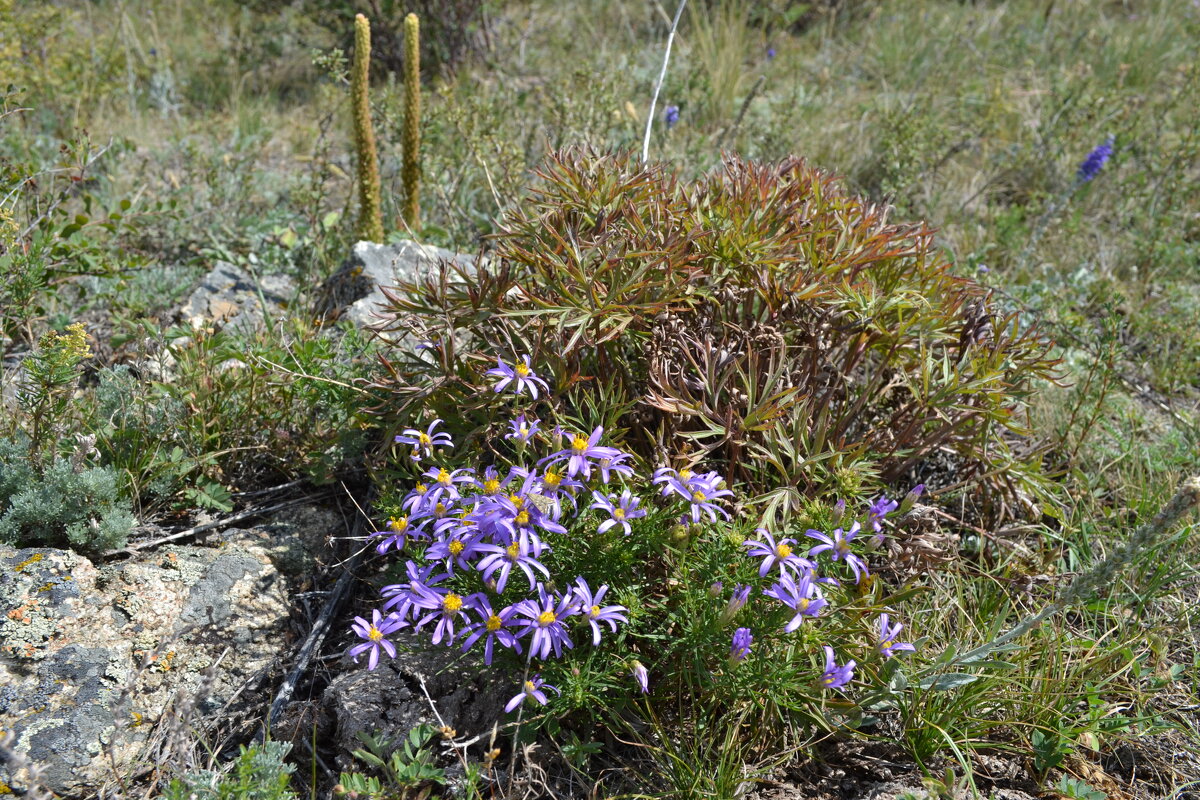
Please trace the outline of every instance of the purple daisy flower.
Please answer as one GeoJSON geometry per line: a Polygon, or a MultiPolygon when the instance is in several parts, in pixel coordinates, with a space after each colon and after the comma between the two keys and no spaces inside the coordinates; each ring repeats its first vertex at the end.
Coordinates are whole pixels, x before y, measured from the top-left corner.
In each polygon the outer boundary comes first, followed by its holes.
{"type": "Polygon", "coordinates": [[[817,539],[824,543],[810,549],[809,556],[815,556],[822,552],[828,551],[833,561],[843,560],[854,572],[856,584],[860,582],[863,575],[869,573],[866,563],[851,551],[850,544],[862,527],[856,521],[847,532],[839,528],[834,531],[832,538],[819,531],[810,529],[805,534],[811,538],[817,539]]]}
{"type": "Polygon", "coordinates": [[[843,665],[836,664],[833,648],[827,645],[823,647],[825,655],[825,669],[820,682],[825,688],[834,689],[843,687],[849,683],[853,676],[853,670],[857,663],[853,660],[849,660],[843,665]]]}
{"type": "Polygon", "coordinates": [[[882,523],[885,517],[899,507],[899,503],[894,500],[890,500],[885,496],[881,496],[874,500],[868,510],[868,523],[874,532],[878,534],[882,532],[882,523]]]}
{"type": "Polygon", "coordinates": [[[567,460],[567,473],[571,478],[582,474],[585,478],[591,476],[592,460],[610,459],[611,460],[621,458],[624,454],[616,448],[597,445],[603,432],[603,426],[597,426],[587,438],[576,434],[572,439],[569,448],[553,454],[541,460],[538,466],[567,460]]]}
{"type": "Polygon", "coordinates": [[[409,538],[419,539],[426,538],[423,533],[412,528],[408,515],[402,515],[398,517],[390,517],[385,530],[378,531],[374,534],[381,540],[376,546],[376,552],[384,554],[393,547],[398,551],[404,548],[409,538]]]}
{"type": "Polygon", "coordinates": [[[392,658],[397,657],[394,645],[384,637],[406,626],[406,622],[396,613],[383,618],[378,610],[373,610],[371,623],[357,616],[351,626],[355,633],[366,641],[351,648],[349,654],[357,664],[360,654],[369,651],[368,669],[373,670],[377,668],[381,648],[392,658]]]}
{"type": "Polygon", "coordinates": [[[743,627],[739,627],[735,631],[732,637],[730,656],[731,660],[735,662],[739,662],[743,661],[750,655],[753,636],[749,628],[743,627]]]}
{"type": "Polygon", "coordinates": [[[592,492],[595,501],[590,508],[609,512],[610,518],[599,525],[597,532],[603,534],[614,527],[622,527],[625,536],[631,535],[629,520],[646,516],[646,510],[637,508],[640,498],[633,497],[629,489],[625,489],[619,497],[613,496],[607,496],[597,491],[592,492]]]}
{"type": "Polygon", "coordinates": [[[689,498],[691,520],[695,523],[700,523],[702,514],[707,514],[711,522],[716,522],[718,513],[726,519],[730,518],[729,513],[715,504],[714,500],[725,497],[733,496],[733,491],[721,488],[714,484],[700,482],[693,485],[693,491],[689,498]]]}
{"type": "Polygon", "coordinates": [[[447,645],[452,644],[456,634],[455,622],[464,612],[464,607],[468,601],[475,602],[473,597],[466,598],[452,591],[417,585],[413,591],[413,608],[428,612],[414,623],[414,629],[419,630],[432,621],[437,620],[432,641],[436,645],[445,640],[447,645]]]}
{"type": "Polygon", "coordinates": [[[796,539],[788,538],[776,542],[771,533],[765,529],[760,528],[755,531],[767,541],[749,540],[743,544],[748,548],[748,556],[754,558],[763,557],[759,570],[759,577],[765,577],[772,567],[778,564],[782,570],[786,566],[790,567],[799,572],[811,571],[815,566],[811,562],[795,553],[793,547],[796,543],[796,539]]]}
{"type": "Polygon", "coordinates": [[[816,617],[827,602],[820,594],[818,588],[814,585],[811,573],[802,574],[798,582],[788,571],[781,571],[779,582],[763,592],[764,595],[775,598],[793,610],[795,614],[785,627],[784,632],[789,633],[797,629],[807,617],[816,617]]]}
{"type": "Polygon", "coordinates": [[[432,590],[434,586],[450,576],[447,572],[435,573],[439,566],[435,564],[419,568],[415,561],[410,560],[406,562],[407,582],[385,586],[380,592],[386,601],[383,607],[385,611],[397,607],[396,615],[406,620],[414,606],[414,598],[418,589],[432,590]]]}
{"type": "Polygon", "coordinates": [[[509,700],[505,707],[505,711],[510,713],[520,706],[524,701],[531,698],[539,704],[544,706],[548,703],[548,699],[543,690],[552,690],[561,695],[561,691],[555,687],[544,683],[539,676],[535,676],[524,682],[520,693],[509,700]]]}
{"type": "Polygon", "coordinates": [[[576,612],[577,602],[570,592],[561,596],[549,594],[542,584],[538,584],[537,589],[539,597],[537,601],[530,599],[517,604],[517,613],[527,618],[518,623],[523,627],[520,635],[531,634],[530,652],[543,660],[547,659],[552,649],[556,657],[561,657],[561,650],[563,646],[573,650],[573,644],[570,639],[563,621],[576,612]]]}
{"type": "Polygon", "coordinates": [[[600,459],[597,465],[600,472],[601,480],[604,484],[609,484],[614,473],[628,478],[634,477],[634,470],[631,464],[625,463],[633,457],[626,453],[622,453],[620,456],[611,459],[607,458],[600,459]]]}
{"type": "Polygon", "coordinates": [[[453,574],[456,567],[462,570],[471,570],[471,563],[481,552],[485,552],[488,546],[481,542],[473,527],[458,525],[436,540],[426,549],[424,556],[427,561],[443,561],[449,574],[453,574]]]}
{"type": "Polygon", "coordinates": [[[616,632],[618,622],[628,623],[628,619],[625,615],[628,609],[620,605],[601,606],[602,599],[608,590],[608,585],[603,585],[593,594],[587,583],[582,577],[577,577],[576,582],[576,587],[571,590],[579,604],[578,614],[587,620],[593,631],[593,646],[599,646],[601,633],[598,623],[603,622],[608,623],[612,631],[616,632]]]}
{"type": "Polygon", "coordinates": [[[432,456],[433,448],[438,447],[452,448],[454,446],[450,435],[444,431],[435,433],[433,429],[443,421],[435,419],[430,424],[425,432],[410,428],[394,438],[396,443],[407,444],[413,447],[411,458],[414,462],[419,462],[423,456],[428,457],[432,456]]]}
{"type": "Polygon", "coordinates": [[[470,608],[479,615],[479,619],[466,627],[464,631],[466,638],[461,648],[464,653],[483,637],[484,641],[484,663],[490,666],[493,657],[494,643],[499,642],[502,646],[513,650],[518,653],[522,652],[521,646],[515,635],[508,629],[516,612],[515,606],[505,607],[498,612],[494,612],[490,603],[484,596],[476,596],[470,608]]]}
{"type": "Polygon", "coordinates": [[[498,594],[503,592],[513,567],[517,567],[526,575],[531,589],[538,583],[533,573],[537,569],[548,581],[550,576],[546,567],[538,561],[545,547],[539,538],[530,531],[522,531],[513,542],[503,547],[496,545],[481,545],[477,550],[489,553],[480,560],[477,566],[485,582],[492,581],[495,573],[500,572],[495,584],[495,590],[498,594]]]}
{"type": "Polygon", "coordinates": [[[498,356],[497,361],[498,367],[486,371],[486,375],[501,378],[494,388],[494,392],[500,393],[512,383],[515,394],[521,394],[526,388],[534,399],[538,399],[538,387],[549,394],[549,388],[545,381],[536,375],[530,367],[530,355],[523,355],[523,363],[519,362],[512,366],[507,365],[498,356]]]}
{"type": "Polygon", "coordinates": [[[523,413],[510,422],[512,431],[504,436],[505,439],[514,439],[521,445],[527,444],[538,431],[540,423],[536,418],[526,420],[526,415],[523,413]]]}
{"type": "Polygon", "coordinates": [[[899,651],[915,651],[915,646],[910,643],[896,641],[904,625],[897,623],[889,628],[889,617],[888,613],[882,613],[879,622],[878,650],[885,657],[890,657],[899,651]]]}
{"type": "Polygon", "coordinates": [[[431,468],[421,476],[430,480],[425,484],[429,489],[424,496],[424,503],[429,504],[444,500],[457,501],[461,496],[456,484],[475,483],[472,469],[464,468],[449,471],[444,468],[431,468]]]}

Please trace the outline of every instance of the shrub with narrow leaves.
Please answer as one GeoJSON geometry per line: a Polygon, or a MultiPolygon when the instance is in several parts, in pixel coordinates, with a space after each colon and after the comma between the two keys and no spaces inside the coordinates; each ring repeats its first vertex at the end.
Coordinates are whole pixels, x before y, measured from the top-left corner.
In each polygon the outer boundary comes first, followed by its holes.
{"type": "Polygon", "coordinates": [[[392,330],[410,330],[432,346],[416,355],[397,351],[381,384],[394,394],[384,414],[410,414],[416,403],[427,404],[472,436],[493,436],[498,424],[477,402],[482,364],[528,351],[540,366],[558,407],[577,415],[580,427],[624,431],[629,451],[652,464],[665,448],[685,449],[745,487],[763,522],[788,520],[802,508],[804,498],[925,479],[974,491],[983,509],[1001,518],[1013,496],[1044,481],[1025,437],[1024,401],[1039,379],[1053,379],[1055,364],[1039,331],[997,308],[983,286],[952,274],[927,227],[888,223],[885,210],[844,192],[833,178],[798,159],[759,165],[730,157],[721,170],[692,184],[681,183],[666,166],[637,164],[625,156],[562,152],[550,158],[531,197],[505,218],[489,260],[471,271],[450,266],[420,285],[405,285],[391,295],[392,330]]]}

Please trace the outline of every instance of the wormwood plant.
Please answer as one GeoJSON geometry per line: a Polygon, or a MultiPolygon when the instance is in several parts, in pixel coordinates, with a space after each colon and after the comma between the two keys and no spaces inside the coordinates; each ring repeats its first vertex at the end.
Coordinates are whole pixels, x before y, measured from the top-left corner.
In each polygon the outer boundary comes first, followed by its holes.
{"type": "Polygon", "coordinates": [[[357,234],[360,238],[375,242],[382,242],[384,237],[382,223],[381,200],[381,186],[369,97],[370,23],[364,15],[358,14],[355,18],[355,49],[351,75],[351,104],[353,112],[359,194],[359,216],[357,226],[357,234]]]}
{"type": "Polygon", "coordinates": [[[49,331],[40,338],[37,350],[23,362],[25,376],[18,389],[22,425],[0,439],[0,542],[18,546],[70,546],[88,554],[123,546],[135,523],[128,501],[122,496],[118,473],[107,467],[88,463],[95,453],[95,436],[76,435],[77,446],[68,459],[61,449],[70,425],[78,421],[74,398],[82,362],[92,356],[82,324],[69,325],[64,333],[49,331]]]}
{"type": "Polygon", "coordinates": [[[390,295],[391,331],[412,331],[419,340],[441,343],[435,357],[398,352],[388,358],[389,413],[410,414],[421,403],[462,420],[462,431],[479,433],[491,420],[478,401],[479,365],[516,352],[533,353],[563,409],[623,434],[629,450],[654,463],[665,448],[685,450],[742,486],[764,522],[790,519],[802,510],[807,496],[854,490],[877,481],[897,483],[925,473],[944,486],[970,488],[994,517],[1003,517],[1020,489],[1042,489],[1043,479],[1025,444],[1024,403],[1037,380],[1053,378],[1055,363],[1039,330],[995,309],[985,288],[951,274],[924,226],[889,224],[882,209],[844,192],[831,177],[796,159],[761,165],[729,157],[720,171],[684,186],[663,166],[634,163],[626,156],[563,151],[550,158],[530,199],[505,215],[489,261],[472,269],[446,266],[438,276],[390,295]],[[923,463],[936,453],[952,465],[939,476],[923,463]]]}
{"type": "Polygon", "coordinates": [[[268,740],[260,745],[241,747],[239,756],[227,773],[204,770],[188,774],[171,782],[164,796],[169,800],[292,800],[297,796],[290,788],[291,776],[295,769],[294,765],[285,763],[284,759],[290,749],[290,744],[268,740]]]}

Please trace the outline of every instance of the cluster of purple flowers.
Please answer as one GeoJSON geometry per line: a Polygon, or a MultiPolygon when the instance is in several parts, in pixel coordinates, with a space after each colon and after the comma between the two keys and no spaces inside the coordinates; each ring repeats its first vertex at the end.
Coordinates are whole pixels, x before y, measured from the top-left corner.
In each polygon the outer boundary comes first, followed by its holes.
{"type": "MultiPolygon", "coordinates": [[[[817,617],[828,604],[820,586],[838,583],[834,577],[818,577],[816,557],[826,554],[831,561],[844,563],[849,567],[857,584],[869,573],[866,562],[851,548],[863,525],[857,520],[847,527],[834,529],[831,535],[809,528],[805,536],[818,542],[801,555],[802,548],[796,538],[779,538],[762,528],[757,531],[759,538],[745,541],[748,557],[761,560],[758,577],[764,578],[774,570],[778,570],[775,582],[761,593],[780,602],[794,614],[784,628],[784,633],[793,633],[807,620],[817,617]]],[[[819,682],[824,688],[839,689],[852,681],[855,660],[837,665],[833,648],[825,645],[825,667],[819,682]]],[[[876,648],[885,657],[915,649],[912,644],[897,641],[902,624],[889,625],[889,614],[881,614],[876,648]]],[[[881,537],[885,518],[903,506],[898,502],[881,497],[872,502],[867,513],[867,525],[881,537]]],[[[738,628],[734,633],[731,649],[731,660],[742,661],[749,655],[752,634],[748,628],[738,628]]],[[[722,623],[730,622],[745,603],[749,587],[739,587],[722,616],[722,623]]],[[[845,513],[845,503],[840,501],[834,509],[835,525],[845,513]]],[[[911,506],[923,487],[918,487],[905,498],[905,506],[911,506]]]]}
{"type": "MultiPolygon", "coordinates": [[[[565,524],[586,511],[600,512],[596,534],[618,531],[628,538],[633,532],[632,523],[648,514],[630,488],[609,485],[618,479],[634,478],[631,455],[601,442],[605,430],[598,426],[589,434],[569,434],[558,428],[542,438],[562,447],[527,466],[514,466],[502,471],[493,466],[480,470],[430,466],[400,502],[400,511],[376,536],[376,551],[402,550],[411,545],[423,548],[420,560],[407,560],[405,580],[383,588],[383,608],[373,611],[371,621],[357,617],[352,629],[363,640],[349,651],[356,660],[367,653],[369,669],[377,668],[381,651],[394,658],[396,651],[392,639],[400,630],[427,631],[433,643],[460,647],[464,652],[481,645],[485,664],[491,664],[497,647],[544,661],[574,648],[580,634],[599,646],[604,631],[617,632],[619,624],[628,623],[628,608],[605,601],[609,586],[592,587],[584,577],[576,577],[565,591],[556,591],[544,557],[554,549],[546,537],[570,535],[565,524]],[[504,603],[501,596],[517,583],[529,593],[524,599],[504,603]]],[[[715,471],[702,474],[661,469],[654,479],[666,497],[677,494],[690,505],[683,519],[729,517],[715,502],[732,495],[715,471]]],[[[502,360],[485,374],[497,379],[493,391],[539,396],[549,385],[534,373],[528,355],[510,365],[502,360]]],[[[416,463],[454,445],[449,434],[438,431],[439,419],[424,429],[407,429],[395,440],[412,448],[411,459],[416,463]]],[[[506,439],[514,440],[520,455],[540,434],[539,421],[523,412],[514,419],[506,439]]],[[[527,679],[507,707],[512,711],[527,700],[544,705],[552,688],[536,676],[527,679]]],[[[629,661],[628,668],[638,688],[649,691],[649,672],[639,661],[629,661]]]]}
{"type": "MultiPolygon", "coordinates": [[[[539,420],[523,412],[516,416],[504,438],[513,442],[520,462],[534,442],[551,442],[552,453],[503,470],[429,466],[399,504],[400,511],[377,533],[377,552],[401,551],[411,544],[422,548],[420,560],[407,560],[404,580],[383,588],[383,606],[368,619],[357,617],[352,628],[362,641],[349,650],[356,661],[366,653],[370,670],[377,667],[381,652],[395,658],[394,636],[401,630],[426,631],[434,644],[482,649],[484,662],[491,665],[497,648],[544,661],[574,649],[581,636],[597,647],[603,636],[629,621],[629,608],[605,601],[610,586],[594,588],[578,575],[560,592],[544,557],[579,531],[568,531],[584,513],[597,512],[596,535],[633,536],[636,521],[648,515],[643,499],[616,481],[635,478],[632,455],[602,443],[604,429],[598,426],[588,434],[541,430],[539,420]],[[522,599],[505,601],[514,586],[527,593],[522,599]]],[[[864,518],[843,524],[845,503],[835,506],[831,533],[808,529],[806,543],[759,529],[758,538],[745,542],[748,558],[759,559],[758,576],[771,584],[757,591],[747,584],[735,584],[718,619],[722,627],[732,624],[756,591],[793,611],[782,632],[790,635],[829,606],[822,588],[839,582],[818,572],[818,560],[843,563],[858,584],[870,571],[856,550],[860,533],[871,532],[878,545],[890,514],[907,511],[920,493],[920,486],[900,503],[881,497],[872,502],[864,518]]],[[[723,504],[734,496],[720,474],[691,466],[657,468],[651,479],[661,501],[684,505],[679,521],[684,527],[731,518],[723,504]]],[[[534,398],[550,391],[548,383],[534,373],[527,355],[509,364],[500,359],[485,375],[496,379],[493,390],[534,398]]],[[[395,442],[412,447],[410,458],[417,464],[455,445],[436,419],[424,429],[405,429],[395,442]]],[[[825,664],[817,683],[828,689],[842,688],[853,679],[855,660],[838,665],[833,647],[824,645],[825,664]]],[[[546,705],[549,691],[558,692],[527,668],[520,690],[505,707],[512,712],[527,701],[546,705]]],[[[881,614],[875,648],[886,658],[915,647],[897,639],[903,626],[881,614]]],[[[750,627],[735,628],[727,659],[732,669],[752,656],[754,635],[750,627]]],[[[650,671],[638,660],[626,664],[638,689],[649,692],[650,671]]],[[[708,592],[715,601],[726,593],[718,582],[708,592]]]]}

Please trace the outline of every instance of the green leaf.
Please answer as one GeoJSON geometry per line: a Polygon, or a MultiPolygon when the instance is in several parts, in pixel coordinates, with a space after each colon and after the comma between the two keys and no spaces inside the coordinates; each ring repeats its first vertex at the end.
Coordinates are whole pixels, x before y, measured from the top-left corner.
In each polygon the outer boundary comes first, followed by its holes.
{"type": "Polygon", "coordinates": [[[953,690],[977,681],[982,676],[966,673],[948,673],[941,675],[928,677],[918,682],[917,687],[936,692],[953,690]]]}

